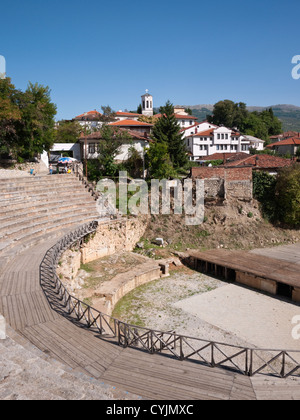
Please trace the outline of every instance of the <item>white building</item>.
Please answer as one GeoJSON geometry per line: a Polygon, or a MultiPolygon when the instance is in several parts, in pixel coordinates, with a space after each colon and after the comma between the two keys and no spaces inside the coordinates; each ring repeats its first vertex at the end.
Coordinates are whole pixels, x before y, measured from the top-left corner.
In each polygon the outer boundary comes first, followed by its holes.
{"type": "Polygon", "coordinates": [[[79,143],[55,143],[52,147],[50,151],[50,155],[52,160],[58,159],[59,157],[63,157],[63,156],[66,152],[69,156],[74,158],[79,161],[81,160],[81,156],[80,147],[79,143]]]}
{"type": "Polygon", "coordinates": [[[202,160],[200,159],[217,153],[233,153],[242,152],[249,153],[250,142],[243,137],[240,133],[226,127],[213,127],[206,130],[185,136],[185,139],[187,148],[191,156],[191,160],[202,160]]]}
{"type": "Polygon", "coordinates": [[[187,127],[181,129],[181,131],[184,137],[189,137],[195,134],[205,131],[219,127],[215,125],[206,121],[202,121],[204,122],[197,122],[192,125],[190,125],[187,127]]]}
{"type": "Polygon", "coordinates": [[[117,121],[123,121],[128,119],[137,121],[140,116],[141,118],[141,114],[134,113],[128,112],[124,112],[120,110],[121,111],[116,112],[115,115],[117,121]]]}
{"type": "Polygon", "coordinates": [[[103,123],[99,121],[99,120],[102,115],[102,114],[95,110],[93,111],[89,111],[75,117],[74,120],[78,122],[84,130],[85,129],[93,131],[98,130],[102,127],[103,123]]]}
{"type": "Polygon", "coordinates": [[[260,151],[264,150],[264,147],[265,141],[249,135],[243,135],[244,138],[250,142],[250,148],[255,149],[258,151],[260,151]]]}
{"type": "MultiPolygon", "coordinates": [[[[131,130],[127,128],[126,129],[117,127],[116,129],[117,133],[124,132],[124,142],[120,148],[118,155],[114,158],[116,162],[123,162],[127,160],[129,156],[129,151],[132,146],[140,153],[142,159],[143,158],[145,150],[149,145],[150,140],[148,136],[144,135],[139,132],[131,130]],[[130,140],[128,140],[128,135],[130,136],[130,140]]],[[[97,159],[99,156],[99,145],[102,140],[101,132],[96,132],[86,136],[82,135],[79,140],[80,147],[81,151],[81,159],[97,159]]]]}

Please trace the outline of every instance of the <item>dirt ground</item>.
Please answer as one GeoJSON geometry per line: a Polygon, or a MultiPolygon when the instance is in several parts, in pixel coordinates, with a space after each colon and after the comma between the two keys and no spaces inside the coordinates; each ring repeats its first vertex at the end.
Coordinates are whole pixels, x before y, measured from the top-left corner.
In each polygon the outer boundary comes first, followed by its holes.
{"type": "Polygon", "coordinates": [[[229,284],[221,280],[184,268],[172,270],[170,277],[156,281],[138,288],[123,298],[116,307],[114,312],[115,316],[130,324],[149,327],[159,331],[175,331],[179,334],[206,340],[230,344],[238,346],[278,349],[300,350],[300,340],[295,340],[292,336],[292,331],[295,326],[292,323],[293,317],[300,315],[300,306],[283,299],[274,298],[265,294],[234,284],[229,284]]]}
{"type": "Polygon", "coordinates": [[[96,260],[87,264],[81,265],[81,269],[75,279],[71,281],[63,280],[69,290],[76,294],[79,299],[92,306],[97,308],[97,298],[98,300],[97,290],[101,284],[109,281],[118,274],[127,272],[134,266],[140,265],[145,262],[146,258],[140,255],[128,252],[118,253],[113,255],[96,260]]]}
{"type": "Polygon", "coordinates": [[[186,226],[184,217],[177,215],[152,215],[145,233],[141,241],[144,245],[144,249],[140,249],[139,252],[152,257],[159,256],[166,257],[169,251],[184,251],[187,249],[196,249],[205,250],[222,248],[236,250],[249,250],[257,248],[262,248],[274,246],[281,244],[290,244],[300,241],[300,230],[293,230],[276,227],[271,224],[262,218],[259,208],[259,203],[253,199],[252,203],[238,201],[216,205],[206,205],[204,223],[198,226],[186,226]],[[166,243],[165,251],[157,249],[151,242],[156,238],[163,238],[166,243]]]}

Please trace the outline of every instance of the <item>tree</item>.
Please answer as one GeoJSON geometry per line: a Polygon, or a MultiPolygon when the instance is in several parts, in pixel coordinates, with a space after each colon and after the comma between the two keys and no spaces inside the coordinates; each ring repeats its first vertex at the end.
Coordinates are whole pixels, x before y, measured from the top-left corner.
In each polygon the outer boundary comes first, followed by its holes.
{"type": "Polygon", "coordinates": [[[168,151],[168,146],[166,142],[162,141],[151,142],[146,154],[146,158],[147,166],[149,170],[149,174],[152,179],[168,179],[176,176],[176,172],[174,170],[168,151]]]}
{"type": "Polygon", "coordinates": [[[126,130],[118,129],[116,127],[112,127],[108,125],[104,125],[100,131],[101,137],[98,148],[99,156],[98,158],[100,171],[102,176],[108,176],[112,177],[115,176],[118,168],[115,162],[115,157],[119,154],[121,147],[124,142],[127,143],[132,139],[126,130]]]}
{"type": "Polygon", "coordinates": [[[180,127],[175,117],[174,112],[174,108],[172,104],[168,101],[165,106],[160,108],[161,117],[157,119],[153,129],[152,136],[153,142],[161,143],[165,143],[168,148],[168,153],[174,168],[177,169],[185,167],[188,163],[188,158],[186,146],[181,132],[180,127]]]}
{"type": "Polygon", "coordinates": [[[17,99],[16,96],[18,92],[15,88],[15,86],[11,83],[11,79],[8,78],[4,79],[0,79],[0,153],[7,156],[12,155],[12,157],[16,158],[18,153],[19,145],[19,138],[17,132],[18,127],[21,122],[21,113],[17,103],[17,99]]]}
{"type": "Polygon", "coordinates": [[[82,130],[82,128],[78,122],[76,121],[59,121],[57,128],[55,132],[55,142],[58,143],[76,143],[79,137],[82,130]]]}
{"type": "Polygon", "coordinates": [[[138,121],[143,122],[150,124],[155,124],[157,121],[157,117],[153,116],[140,115],[142,116],[138,117],[138,121]]]}
{"type": "Polygon", "coordinates": [[[107,123],[112,122],[116,120],[116,114],[109,105],[105,106],[101,106],[102,111],[102,115],[100,116],[99,117],[99,121],[102,122],[107,123]]]}
{"type": "Polygon", "coordinates": [[[292,227],[299,228],[300,226],[300,165],[296,164],[291,167],[285,168],[281,170],[278,176],[276,187],[276,201],[278,212],[278,220],[292,227]]]}
{"type": "Polygon", "coordinates": [[[132,145],[131,145],[128,151],[128,158],[126,162],[125,163],[125,167],[126,169],[132,177],[139,177],[143,176],[143,157],[139,151],[132,145]]]}
{"type": "Polygon", "coordinates": [[[272,108],[259,112],[255,111],[251,112],[248,111],[245,103],[241,102],[235,103],[229,100],[223,100],[225,101],[220,101],[214,105],[213,115],[207,117],[209,122],[218,125],[223,125],[229,128],[237,127],[242,133],[263,139],[269,142],[269,136],[280,134],[282,130],[282,124],[278,118],[274,114],[272,108]]]}
{"type": "Polygon", "coordinates": [[[253,136],[262,139],[266,140],[269,138],[268,129],[265,124],[262,120],[257,112],[252,112],[254,113],[249,113],[247,117],[244,120],[242,124],[241,129],[242,130],[244,134],[253,136]]]}
{"type": "Polygon", "coordinates": [[[246,108],[246,104],[241,102],[239,103],[235,103],[230,100],[223,100],[225,101],[220,101],[214,105],[213,115],[208,117],[208,121],[214,124],[219,125],[223,125],[227,127],[232,128],[236,127],[240,130],[242,123],[247,116],[248,112],[246,108]]]}
{"type": "Polygon", "coordinates": [[[25,92],[20,95],[20,108],[22,121],[22,125],[19,132],[19,136],[22,138],[23,148],[23,154],[30,158],[44,151],[44,150],[49,151],[54,142],[55,136],[54,129],[55,123],[54,118],[56,114],[56,106],[51,101],[49,87],[45,87],[36,83],[35,85],[30,82],[25,92]]]}

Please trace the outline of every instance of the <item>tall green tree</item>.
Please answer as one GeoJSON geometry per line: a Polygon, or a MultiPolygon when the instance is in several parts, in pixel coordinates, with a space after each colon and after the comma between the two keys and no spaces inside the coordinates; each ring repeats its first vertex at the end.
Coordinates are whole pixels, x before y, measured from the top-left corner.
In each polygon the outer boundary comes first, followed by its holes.
{"type": "Polygon", "coordinates": [[[99,164],[100,172],[102,176],[108,176],[112,177],[115,176],[118,169],[118,167],[115,162],[115,159],[120,152],[122,144],[130,142],[132,138],[126,130],[119,129],[105,124],[100,131],[101,135],[101,139],[99,143],[98,150],[99,155],[98,160],[99,164]]]}
{"type": "Polygon", "coordinates": [[[112,122],[116,120],[116,114],[114,110],[108,105],[106,106],[101,106],[102,111],[102,115],[100,116],[99,117],[99,121],[106,123],[112,122]]]}
{"type": "Polygon", "coordinates": [[[246,108],[246,104],[242,102],[238,103],[234,103],[233,101],[229,100],[223,100],[225,101],[220,101],[214,105],[213,115],[208,116],[208,121],[214,124],[219,125],[223,125],[227,127],[232,128],[236,127],[241,130],[241,125],[244,120],[247,116],[248,112],[246,108]]]}
{"type": "Polygon", "coordinates": [[[10,155],[15,158],[17,157],[21,142],[18,136],[18,129],[21,123],[21,113],[18,104],[17,97],[19,93],[11,82],[10,77],[5,79],[0,79],[0,153],[3,155],[10,155]]]}
{"type": "Polygon", "coordinates": [[[82,131],[82,127],[80,125],[77,121],[59,121],[58,124],[57,128],[55,132],[55,142],[58,143],[76,143],[82,131]]]}
{"type": "Polygon", "coordinates": [[[35,85],[30,82],[25,92],[20,95],[19,104],[21,113],[22,123],[19,133],[23,143],[23,153],[30,157],[32,157],[39,153],[42,153],[44,150],[49,151],[54,142],[55,136],[54,128],[55,124],[54,118],[57,111],[56,105],[51,102],[50,91],[49,87],[45,87],[36,83],[35,85]]]}
{"type": "Polygon", "coordinates": [[[294,166],[282,169],[279,174],[276,185],[276,190],[275,194],[278,212],[278,217],[280,221],[292,227],[299,228],[300,226],[300,165],[296,164],[294,166]]]}
{"type": "Polygon", "coordinates": [[[151,143],[146,153],[146,159],[147,167],[149,171],[149,176],[153,179],[157,179],[161,180],[164,179],[168,179],[176,176],[176,172],[173,167],[168,150],[168,144],[164,141],[156,141],[151,143]]]}
{"type": "Polygon", "coordinates": [[[165,106],[160,108],[161,117],[159,118],[154,126],[152,134],[152,138],[154,142],[161,143],[165,143],[172,163],[175,169],[184,168],[188,163],[188,156],[186,147],[184,139],[180,127],[174,114],[174,106],[168,101],[165,106]]]}
{"type": "Polygon", "coordinates": [[[280,134],[282,130],[282,124],[278,118],[274,114],[272,108],[260,112],[254,111],[250,113],[247,109],[246,104],[242,102],[236,103],[230,100],[223,100],[225,101],[220,101],[214,105],[213,115],[207,117],[209,122],[218,125],[223,125],[229,128],[237,127],[243,134],[251,135],[265,140],[268,142],[270,136],[280,134]]]}

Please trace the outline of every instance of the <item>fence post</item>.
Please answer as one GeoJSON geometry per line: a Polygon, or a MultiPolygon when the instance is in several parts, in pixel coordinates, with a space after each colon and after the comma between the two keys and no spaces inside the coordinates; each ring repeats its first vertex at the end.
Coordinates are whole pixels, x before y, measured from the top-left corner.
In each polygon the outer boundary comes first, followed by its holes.
{"type": "Polygon", "coordinates": [[[253,351],[251,348],[250,353],[250,363],[249,368],[247,373],[249,377],[253,376],[253,351]]]}
{"type": "Polygon", "coordinates": [[[283,358],[282,356],[282,367],[281,372],[280,374],[282,378],[285,376],[285,367],[286,353],[284,350],[282,353],[283,358]]]}
{"type": "Polygon", "coordinates": [[[184,337],[180,336],[180,341],[179,339],[180,345],[180,360],[182,361],[184,360],[183,345],[183,338],[184,337]]]}
{"type": "Polygon", "coordinates": [[[214,344],[212,341],[211,346],[211,366],[214,367],[215,367],[214,352],[214,344]]]}

